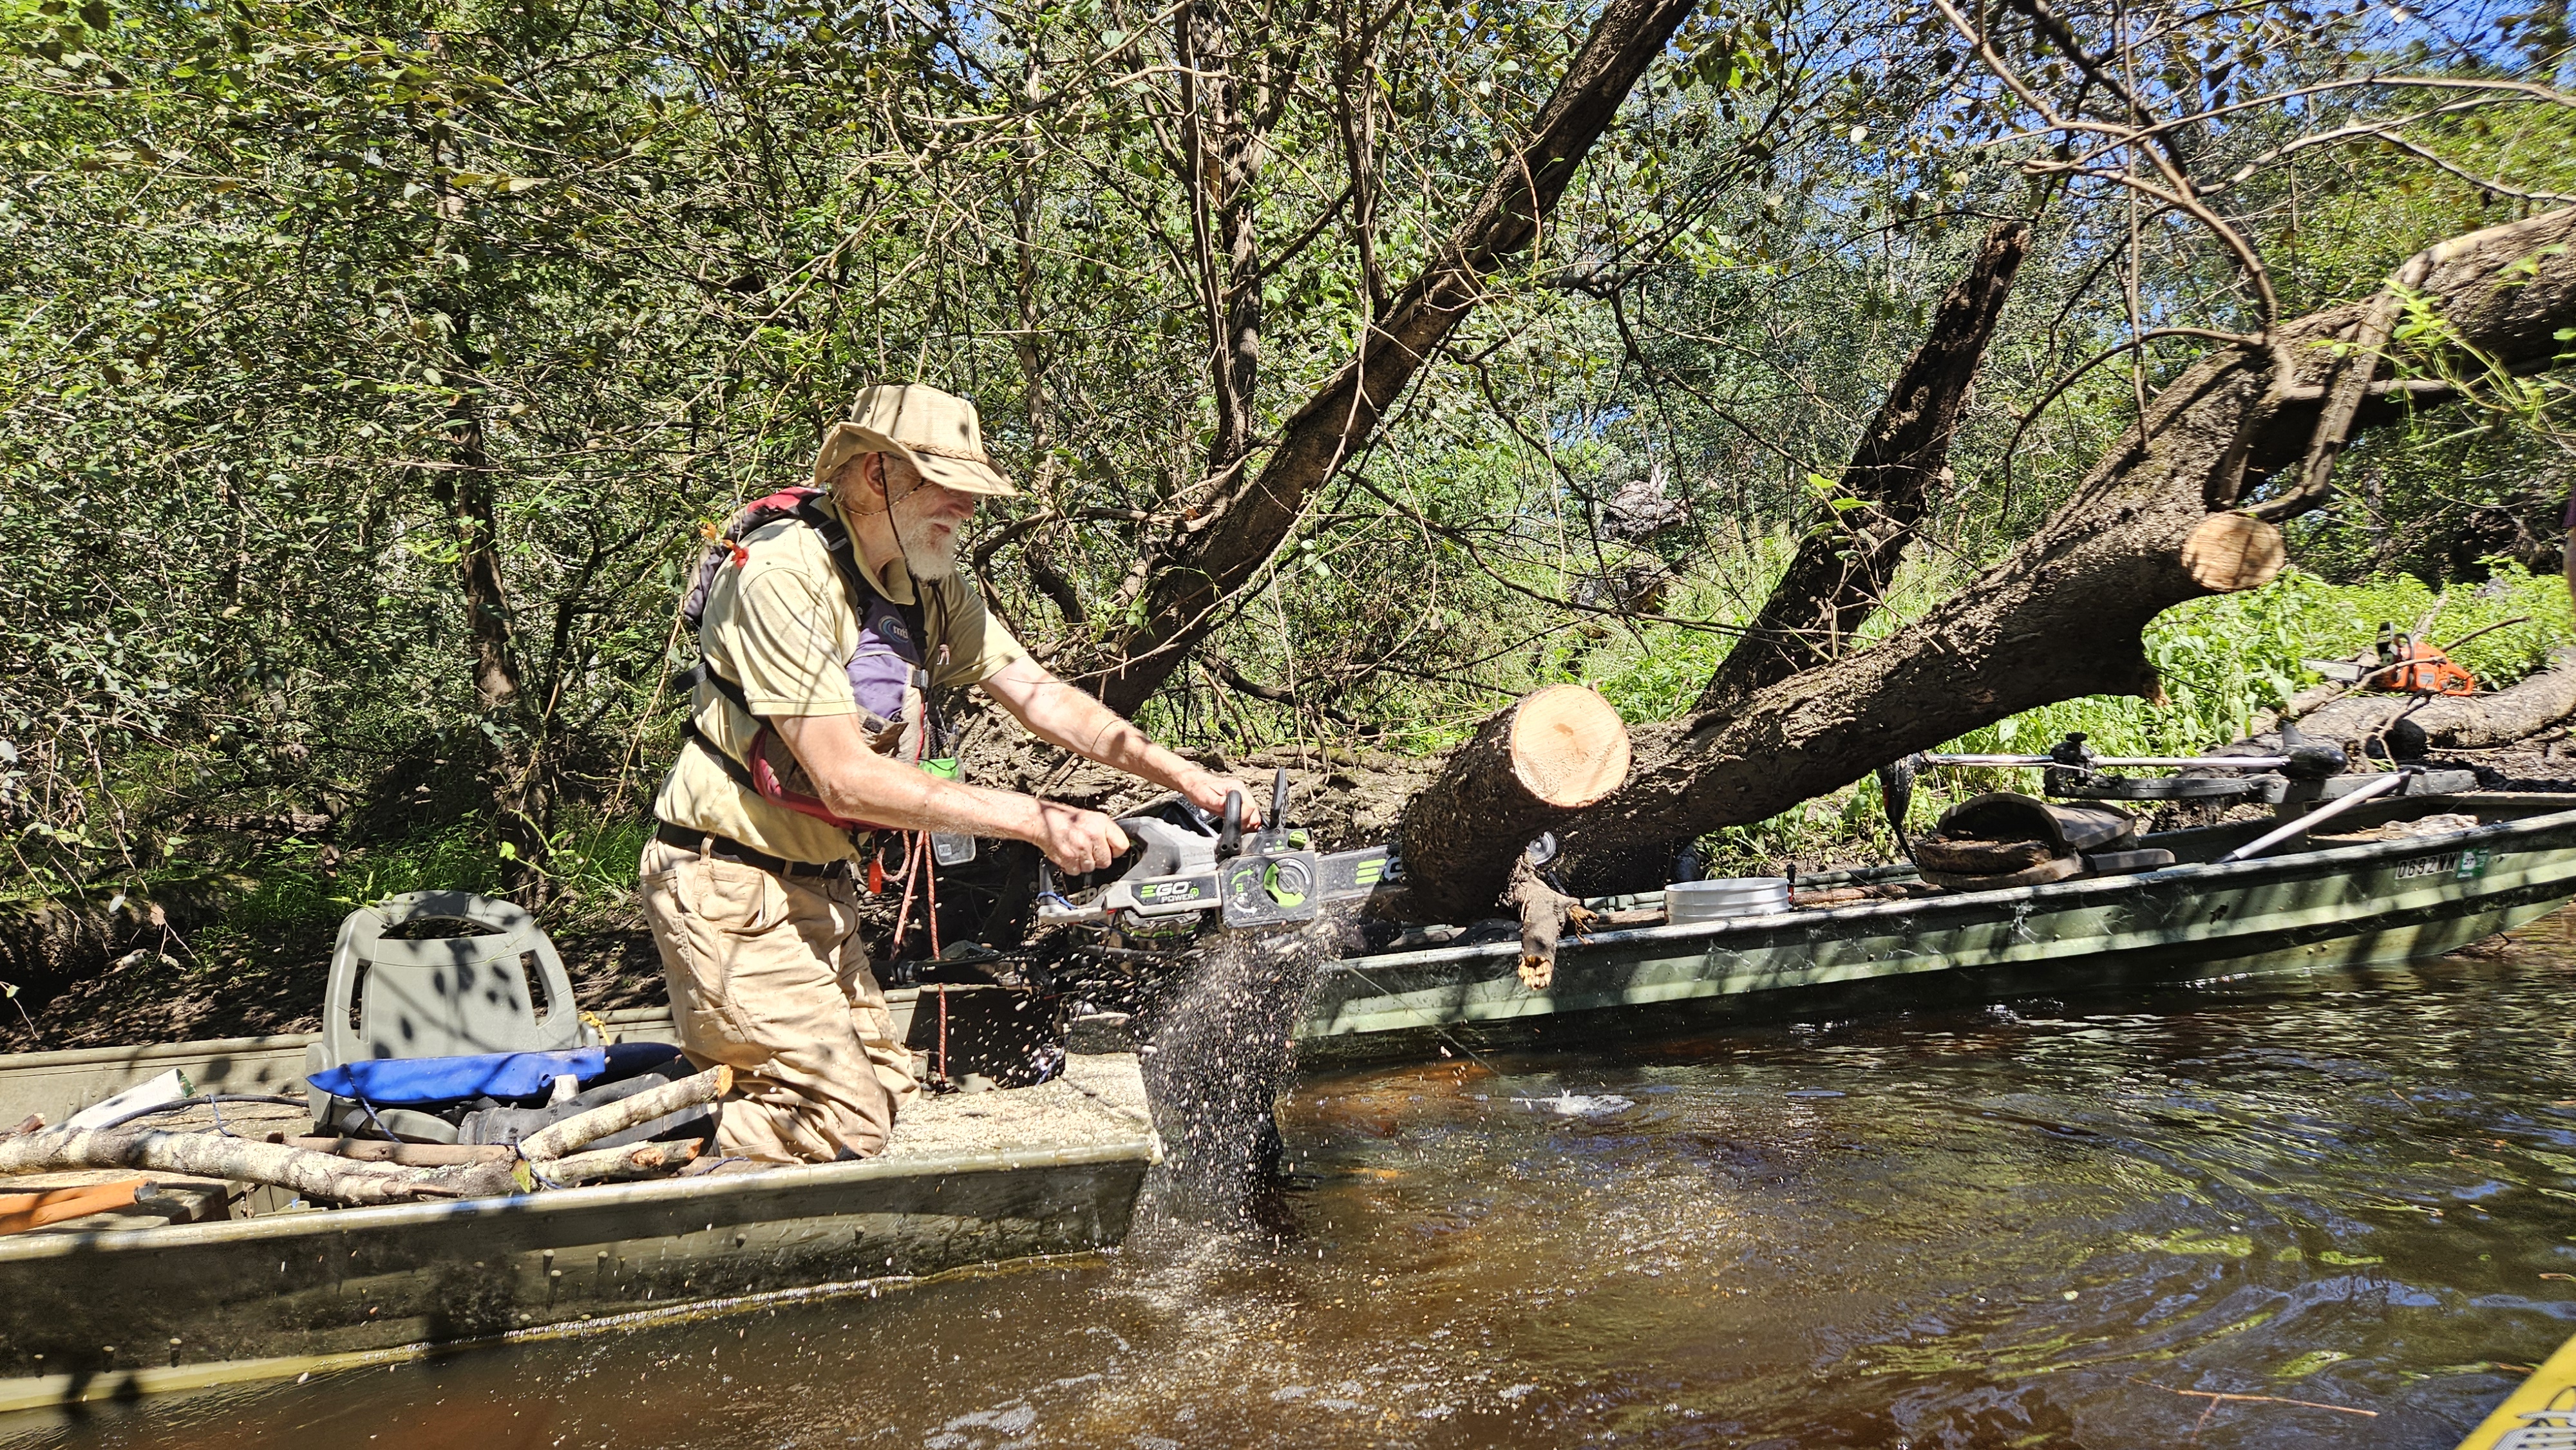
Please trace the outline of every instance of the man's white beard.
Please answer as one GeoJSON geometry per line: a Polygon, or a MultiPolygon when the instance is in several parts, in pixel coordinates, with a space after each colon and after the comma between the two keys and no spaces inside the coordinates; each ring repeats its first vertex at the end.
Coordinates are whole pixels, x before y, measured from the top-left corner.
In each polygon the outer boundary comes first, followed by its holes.
{"type": "Polygon", "coordinates": [[[950,577],[956,573],[958,534],[954,529],[942,534],[929,519],[917,515],[905,516],[899,509],[895,521],[896,532],[908,572],[916,581],[933,582],[950,577]]]}

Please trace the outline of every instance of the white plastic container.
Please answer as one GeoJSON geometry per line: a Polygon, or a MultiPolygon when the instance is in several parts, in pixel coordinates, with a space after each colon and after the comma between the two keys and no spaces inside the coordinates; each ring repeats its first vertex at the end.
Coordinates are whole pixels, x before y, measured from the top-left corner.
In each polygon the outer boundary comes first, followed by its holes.
{"type": "Polygon", "coordinates": [[[1758,877],[1750,878],[1724,878],[1667,885],[1664,895],[1668,923],[1685,923],[1771,914],[1790,910],[1789,881],[1784,877],[1758,877]]]}

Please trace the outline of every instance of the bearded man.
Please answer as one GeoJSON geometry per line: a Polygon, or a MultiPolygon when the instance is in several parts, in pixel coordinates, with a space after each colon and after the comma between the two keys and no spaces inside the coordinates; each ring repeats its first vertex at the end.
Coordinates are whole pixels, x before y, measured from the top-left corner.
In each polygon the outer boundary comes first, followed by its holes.
{"type": "Polygon", "coordinates": [[[641,861],[641,898],[661,956],[681,1045],[696,1066],[731,1065],[736,1086],[722,1108],[717,1144],[724,1156],[777,1163],[874,1156],[918,1087],[858,934],[859,853],[879,831],[929,831],[1026,840],[1067,873],[1107,867],[1129,844],[1119,826],[1099,812],[941,778],[919,767],[938,752],[929,691],[978,685],[1038,737],[1221,810],[1229,792],[1253,793],[1149,741],[1135,726],[1038,665],[955,570],[959,531],[982,498],[1016,493],[987,456],[972,403],[919,384],[870,386],[825,437],[812,472],[819,495],[790,493],[706,564],[689,737],[655,801],[659,826],[641,861]]]}

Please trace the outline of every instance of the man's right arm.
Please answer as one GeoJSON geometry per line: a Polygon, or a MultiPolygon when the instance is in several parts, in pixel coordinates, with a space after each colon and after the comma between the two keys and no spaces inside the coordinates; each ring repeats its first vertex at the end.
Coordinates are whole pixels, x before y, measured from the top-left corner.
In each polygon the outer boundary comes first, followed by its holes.
{"type": "Polygon", "coordinates": [[[1095,871],[1110,864],[1130,844],[1124,832],[1104,814],[1024,795],[948,781],[869,749],[855,714],[775,717],[770,722],[815,783],[823,802],[838,816],[898,828],[1026,840],[1067,872],[1095,871]]]}

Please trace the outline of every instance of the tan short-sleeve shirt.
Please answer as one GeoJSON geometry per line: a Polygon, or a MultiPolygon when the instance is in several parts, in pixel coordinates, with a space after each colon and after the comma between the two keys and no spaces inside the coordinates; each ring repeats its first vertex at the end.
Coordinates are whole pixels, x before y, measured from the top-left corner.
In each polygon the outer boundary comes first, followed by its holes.
{"type": "MultiPolygon", "coordinates": [[[[793,521],[779,521],[753,531],[741,541],[748,556],[739,566],[720,566],[708,593],[699,641],[709,669],[741,685],[752,710],[748,715],[704,682],[696,686],[692,717],[698,729],[735,759],[746,759],[761,718],[848,715],[857,709],[847,678],[847,662],[858,649],[862,624],[818,531],[793,521]]],[[[786,809],[739,785],[702,747],[686,742],[654,805],[659,819],[684,829],[707,831],[790,861],[827,862],[848,858],[856,850],[849,834],[813,817],[786,809]]],[[[924,597],[925,657],[934,690],[980,684],[1028,653],[961,577],[933,581],[924,597]]],[[[899,559],[871,572],[861,555],[860,566],[885,599],[900,605],[914,602],[917,586],[899,559]]]]}

